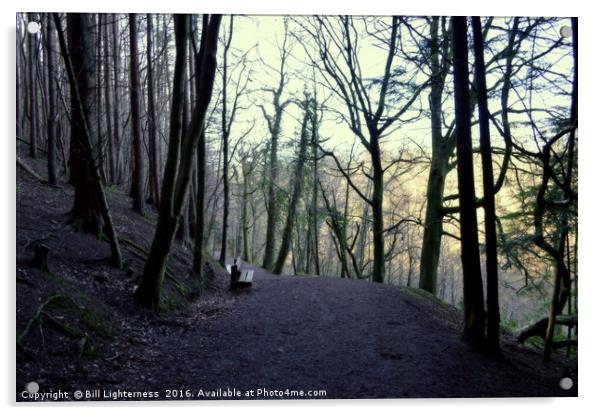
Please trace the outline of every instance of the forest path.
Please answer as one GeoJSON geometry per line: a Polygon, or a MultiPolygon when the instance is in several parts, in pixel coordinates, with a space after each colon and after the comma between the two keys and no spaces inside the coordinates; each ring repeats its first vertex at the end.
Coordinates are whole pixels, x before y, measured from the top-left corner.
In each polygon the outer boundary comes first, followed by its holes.
{"type": "Polygon", "coordinates": [[[169,374],[169,382],[164,377],[159,384],[196,389],[236,388],[242,391],[264,388],[271,390],[325,390],[328,398],[470,397],[489,396],[558,396],[566,393],[558,388],[558,378],[549,378],[519,362],[480,354],[461,340],[458,330],[447,320],[435,317],[442,305],[425,300],[403,292],[396,287],[363,281],[305,276],[276,276],[256,267],[253,288],[236,291],[233,311],[212,321],[208,327],[193,328],[177,338],[177,354],[173,351],[174,339],[166,338],[165,343],[157,345],[163,367],[169,374]]]}

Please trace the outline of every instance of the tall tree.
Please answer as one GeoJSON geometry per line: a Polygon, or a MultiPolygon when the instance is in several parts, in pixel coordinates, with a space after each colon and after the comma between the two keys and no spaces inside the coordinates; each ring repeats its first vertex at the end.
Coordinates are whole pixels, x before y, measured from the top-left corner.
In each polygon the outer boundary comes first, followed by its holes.
{"type": "MultiPolygon", "coordinates": [[[[196,222],[194,239],[193,271],[200,275],[203,261],[203,248],[205,228],[205,219],[204,215],[205,203],[205,188],[206,166],[206,148],[205,125],[203,125],[199,139],[197,153],[197,189],[196,212],[196,222]]],[[[202,67],[203,53],[203,48],[206,42],[209,20],[209,15],[204,14],[202,21],[202,29],[200,43],[201,47],[196,47],[195,41],[195,54],[194,58],[195,64],[195,73],[194,77],[195,81],[195,89],[198,98],[198,91],[202,90],[200,71],[202,67]]]]}
{"type": "Polygon", "coordinates": [[[141,283],[136,292],[136,296],[142,305],[156,311],[160,305],[160,295],[169,253],[188,191],[193,157],[202,129],[212,93],[217,63],[216,54],[221,15],[212,15],[207,27],[207,35],[202,46],[203,56],[201,68],[196,68],[197,76],[200,76],[198,97],[184,141],[180,140],[182,101],[184,90],[184,77],[188,47],[187,42],[191,17],[187,15],[174,15],[176,50],[176,61],[174,71],[173,95],[170,119],[169,145],[167,158],[164,170],[158,220],[153,241],[145,267],[141,283]]]}
{"type": "Polygon", "coordinates": [[[309,119],[310,106],[310,100],[307,96],[303,104],[304,116],[301,128],[298,154],[293,173],[291,176],[293,184],[292,191],[289,202],[286,220],[282,235],[282,242],[272,271],[276,274],[280,274],[289,255],[291,245],[294,222],[296,219],[297,206],[300,199],[304,176],[303,169],[307,155],[307,149],[309,138],[307,127],[309,119]]]}
{"type": "Polygon", "coordinates": [[[418,85],[411,85],[408,97],[401,106],[397,100],[393,103],[389,101],[393,72],[393,61],[396,55],[400,21],[399,17],[393,16],[386,36],[382,40],[386,55],[382,76],[377,79],[377,91],[372,93],[373,81],[364,79],[356,45],[358,41],[358,31],[354,24],[354,18],[347,16],[340,16],[336,19],[319,17],[315,18],[316,25],[306,28],[306,32],[313,37],[318,46],[319,60],[310,52],[308,56],[314,65],[322,66],[326,73],[331,92],[342,101],[347,111],[345,121],[353,133],[368,153],[371,161],[369,178],[372,182],[371,195],[366,195],[354,181],[350,172],[344,168],[333,151],[322,150],[324,154],[333,158],[339,170],[359,197],[369,205],[372,212],[373,257],[372,278],[374,282],[384,282],[386,257],[385,246],[385,233],[394,230],[398,225],[385,229],[383,212],[384,196],[385,172],[400,160],[388,161],[382,156],[381,139],[397,127],[396,123],[409,112],[428,82],[418,85]]]}
{"type": "MultiPolygon", "coordinates": [[[[272,100],[272,111],[270,114],[265,107],[260,106],[267,124],[270,135],[268,167],[269,171],[267,179],[267,213],[265,237],[266,243],[262,265],[263,268],[268,270],[273,268],[276,251],[276,230],[278,222],[279,212],[277,198],[278,158],[278,148],[282,127],[282,116],[286,108],[291,102],[290,100],[283,101],[282,97],[287,80],[286,69],[286,61],[290,53],[288,42],[288,24],[285,18],[284,27],[284,35],[282,45],[278,46],[280,55],[279,66],[275,71],[277,74],[278,84],[276,87],[269,90],[272,100]]],[[[270,68],[267,64],[265,68],[270,68]]]]}
{"type": "Polygon", "coordinates": [[[95,76],[94,49],[92,36],[90,31],[92,23],[91,14],[67,14],[67,31],[71,61],[76,77],[76,84],[70,84],[71,106],[71,131],[69,164],[71,181],[75,188],[74,205],[71,212],[71,220],[86,230],[92,233],[98,233],[102,231],[102,219],[100,202],[92,184],[95,166],[91,164],[86,151],[86,144],[82,138],[88,129],[90,145],[93,149],[96,143],[96,130],[91,127],[95,116],[94,80],[95,76]],[[80,118],[80,113],[77,100],[72,98],[79,94],[84,118],[80,118]]]}
{"type": "MultiPolygon", "coordinates": [[[[38,103],[38,98],[37,93],[38,89],[37,85],[38,81],[37,75],[38,44],[38,33],[27,33],[28,71],[28,87],[29,91],[28,106],[29,124],[30,152],[30,157],[37,158],[38,138],[38,117],[37,113],[38,103]]],[[[37,13],[29,13],[28,16],[29,22],[37,22],[37,13]]]]}
{"type": "Polygon", "coordinates": [[[446,18],[436,16],[431,19],[429,45],[430,53],[429,66],[431,74],[431,81],[429,99],[431,130],[431,161],[429,171],[426,194],[426,202],[423,237],[421,249],[419,287],[435,295],[437,287],[437,278],[444,216],[442,211],[446,177],[450,171],[449,160],[453,152],[454,146],[453,136],[449,134],[443,134],[443,114],[442,107],[445,82],[450,69],[449,48],[449,34],[445,26],[446,18]]]}
{"type": "Polygon", "coordinates": [[[21,110],[21,96],[20,92],[21,84],[21,55],[20,51],[22,50],[21,45],[22,38],[21,33],[21,14],[17,13],[16,16],[16,27],[17,31],[16,42],[16,99],[15,107],[16,113],[16,136],[22,139],[21,110]]]}
{"type": "Polygon", "coordinates": [[[500,325],[498,290],[498,270],[495,195],[494,180],[489,123],[489,114],[487,98],[487,88],[484,55],[484,44],[480,17],[472,17],[472,21],[475,66],[475,77],[479,117],[479,126],[484,198],[486,249],[487,296],[487,344],[493,350],[499,350],[499,323],[500,325]]]}
{"type": "Polygon", "coordinates": [[[230,191],[229,188],[229,139],[233,118],[228,119],[227,107],[228,73],[228,52],[232,43],[233,33],[233,16],[231,16],[227,38],[224,44],[222,67],[222,105],[221,122],[223,161],[223,170],[222,174],[223,190],[223,217],[221,239],[221,245],[219,261],[223,265],[225,265],[227,253],[227,235],[229,212],[230,191]]]}
{"type": "Polygon", "coordinates": [[[112,94],[110,78],[110,66],[109,26],[108,14],[101,14],[100,16],[102,23],[103,53],[104,98],[105,106],[105,119],[107,131],[107,143],[108,175],[107,179],[111,183],[115,183],[116,179],[115,146],[115,142],[113,124],[113,111],[112,94]]]}
{"type": "Polygon", "coordinates": [[[56,185],[57,181],[57,153],[56,155],[57,147],[56,141],[57,139],[57,113],[56,109],[57,105],[56,96],[56,72],[57,68],[55,62],[55,31],[52,25],[51,16],[49,14],[46,20],[46,47],[47,51],[46,55],[47,59],[46,65],[48,77],[48,97],[47,143],[48,149],[47,154],[48,180],[50,185],[56,185]]]}
{"type": "Polygon", "coordinates": [[[148,100],[147,98],[148,111],[149,159],[149,186],[150,194],[149,203],[155,205],[159,203],[159,182],[157,152],[157,127],[156,114],[155,91],[155,76],[153,54],[153,14],[147,14],[147,20],[146,35],[147,43],[146,47],[147,63],[147,90],[148,100]]]}
{"type": "Polygon", "coordinates": [[[116,232],[112,220],[108,204],[95,158],[93,154],[94,130],[89,127],[93,112],[92,108],[94,101],[92,92],[93,78],[91,74],[95,67],[92,56],[93,48],[91,42],[90,29],[91,15],[83,13],[72,13],[67,16],[69,47],[65,40],[59,15],[55,13],[53,18],[57,31],[60,48],[67,71],[71,94],[71,151],[70,166],[75,188],[74,202],[70,220],[80,225],[83,229],[99,235],[104,232],[108,238],[111,248],[111,257],[113,265],[119,268],[123,265],[116,232]]]}
{"type": "Polygon", "coordinates": [[[138,18],[134,12],[129,15],[129,32],[130,64],[130,90],[131,112],[133,164],[132,190],[133,202],[133,209],[140,214],[144,213],[144,169],[142,157],[142,138],[141,115],[140,102],[141,98],[140,77],[138,58],[138,18]]]}
{"type": "Polygon", "coordinates": [[[318,202],[318,191],[319,185],[318,162],[319,164],[318,152],[319,136],[318,131],[319,127],[316,86],[314,81],[314,98],[312,101],[312,110],[310,114],[312,160],[312,193],[309,213],[308,234],[308,247],[306,271],[310,273],[311,260],[313,257],[313,271],[314,275],[320,275],[319,235],[318,202]]]}
{"type": "Polygon", "coordinates": [[[113,104],[113,135],[115,155],[116,183],[122,183],[121,149],[121,127],[121,103],[122,99],[120,95],[121,65],[121,55],[120,28],[120,18],[119,14],[113,14],[112,34],[113,64],[113,78],[114,86],[113,91],[114,95],[113,104]]]}
{"type": "MultiPolygon", "coordinates": [[[[191,110],[190,109],[190,101],[189,97],[190,89],[190,84],[189,65],[187,64],[184,70],[185,72],[184,76],[186,80],[184,84],[182,111],[181,115],[182,119],[181,124],[183,127],[181,131],[181,139],[183,143],[186,138],[186,127],[189,122],[191,110]]],[[[190,237],[189,231],[190,231],[188,210],[189,212],[189,200],[186,198],[183,205],[181,216],[179,220],[179,225],[176,232],[175,239],[180,244],[185,246],[188,244],[190,237]]]]}
{"type": "Polygon", "coordinates": [[[461,258],[463,270],[464,314],[464,334],[467,341],[481,348],[485,345],[485,318],[482,281],[481,276],[475,196],[471,130],[471,120],[468,57],[467,22],[465,17],[452,17],[452,34],[454,97],[456,125],[456,133],[458,185],[460,213],[461,249],[461,258]]]}
{"type": "Polygon", "coordinates": [[[95,116],[97,135],[97,142],[95,148],[95,155],[98,159],[98,164],[99,172],[104,185],[107,181],[105,170],[106,148],[105,139],[106,141],[109,134],[104,135],[102,130],[103,124],[102,89],[102,35],[101,31],[102,27],[102,19],[100,14],[95,14],[93,21],[93,37],[95,45],[95,62],[96,66],[95,75],[95,90],[94,94],[96,111],[95,116]]]}

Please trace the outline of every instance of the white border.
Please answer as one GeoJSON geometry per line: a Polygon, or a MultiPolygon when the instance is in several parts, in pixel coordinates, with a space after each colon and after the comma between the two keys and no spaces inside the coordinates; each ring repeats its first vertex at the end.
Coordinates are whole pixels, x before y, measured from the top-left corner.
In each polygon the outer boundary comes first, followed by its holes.
{"type": "Polygon", "coordinates": [[[602,277],[599,268],[601,228],[599,219],[600,205],[599,166],[602,153],[599,124],[602,92],[600,87],[601,53],[600,13],[592,7],[593,2],[514,0],[490,1],[428,0],[424,1],[384,0],[345,1],[311,0],[216,0],[212,1],[187,0],[137,0],[133,1],[105,0],[100,2],[23,0],[18,2],[1,2],[2,31],[0,77],[2,96],[0,100],[1,134],[2,198],[0,220],[2,243],[0,253],[3,266],[2,307],[5,318],[3,326],[7,334],[1,343],[4,361],[0,384],[1,402],[12,413],[14,409],[15,376],[14,344],[15,334],[15,178],[14,103],[14,33],[15,11],[158,12],[214,12],[248,14],[344,14],[465,15],[522,15],[579,16],[580,35],[580,136],[584,138],[580,145],[580,270],[580,330],[579,399],[516,399],[339,401],[235,402],[157,402],[142,410],[140,403],[116,403],[85,405],[20,405],[20,412],[59,414],[75,412],[106,414],[107,410],[125,412],[135,408],[151,414],[164,414],[168,408],[196,414],[223,410],[234,413],[306,413],[318,410],[339,411],[364,414],[375,410],[386,413],[422,413],[503,414],[529,412],[552,414],[587,413],[601,406],[599,396],[601,348],[599,298],[602,294],[602,277]]]}

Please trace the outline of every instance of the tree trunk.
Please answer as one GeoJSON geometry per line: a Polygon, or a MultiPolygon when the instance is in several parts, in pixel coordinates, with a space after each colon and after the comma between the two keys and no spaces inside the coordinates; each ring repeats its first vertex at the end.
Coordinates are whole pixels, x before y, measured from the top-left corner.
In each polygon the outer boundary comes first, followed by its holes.
{"type": "Polygon", "coordinates": [[[223,190],[224,194],[223,205],[223,216],[221,238],[221,247],[219,261],[225,267],[227,253],[228,231],[230,193],[229,186],[229,141],[230,129],[227,117],[227,97],[228,75],[228,65],[227,61],[228,53],[232,40],[233,34],[233,18],[231,15],[230,22],[229,35],[224,46],[222,72],[222,112],[221,116],[223,163],[223,190]]]}
{"type": "Polygon", "coordinates": [[[121,147],[121,107],[120,86],[121,60],[121,53],[119,31],[119,14],[113,14],[112,36],[113,52],[113,76],[114,87],[113,91],[114,95],[113,104],[113,134],[115,157],[115,183],[120,184],[122,182],[121,147]]]}
{"type": "Polygon", "coordinates": [[[140,78],[138,58],[138,42],[137,38],[138,30],[138,19],[135,13],[129,14],[130,66],[130,88],[131,110],[132,140],[133,164],[132,191],[133,203],[133,209],[140,214],[144,214],[144,177],[142,155],[142,130],[141,126],[140,91],[140,78]]]}
{"type": "Polygon", "coordinates": [[[47,14],[46,25],[47,70],[48,78],[48,115],[47,126],[48,144],[47,142],[48,149],[47,153],[48,181],[50,185],[56,185],[57,181],[57,157],[56,152],[57,148],[56,143],[57,132],[56,91],[56,85],[55,76],[56,68],[54,52],[56,48],[55,41],[55,31],[52,25],[51,16],[47,14]]]}
{"type": "Polygon", "coordinates": [[[373,170],[373,184],[371,204],[373,216],[373,250],[374,260],[372,274],[372,282],[383,283],[385,274],[385,264],[384,229],[383,206],[384,176],[384,172],[382,167],[380,150],[377,136],[371,139],[371,155],[373,170]]]}
{"type": "MultiPolygon", "coordinates": [[[[189,207],[188,200],[185,198],[183,209],[179,219],[179,223],[175,237],[176,241],[183,245],[187,244],[190,236],[189,233],[188,211],[189,207]]],[[[189,92],[189,83],[188,66],[184,69],[186,82],[184,84],[182,111],[182,120],[181,141],[184,142],[186,135],[189,122],[189,100],[188,96],[189,92]]]]}
{"type": "Polygon", "coordinates": [[[107,182],[105,170],[105,145],[102,143],[105,138],[102,132],[102,92],[102,50],[101,21],[100,14],[94,14],[93,21],[94,30],[93,31],[93,37],[95,45],[95,62],[96,66],[95,89],[95,106],[96,110],[95,115],[97,136],[97,140],[95,148],[95,156],[98,160],[97,166],[98,166],[100,176],[104,185],[107,182]]]}
{"type": "MultiPolygon", "coordinates": [[[[313,175],[312,191],[311,212],[310,236],[308,235],[311,248],[310,253],[314,260],[314,275],[320,275],[319,237],[318,214],[318,188],[319,184],[318,165],[318,129],[317,106],[317,101],[314,99],[310,121],[312,130],[312,141],[313,175]]],[[[315,92],[313,97],[316,97],[315,92]]]]}
{"type": "Polygon", "coordinates": [[[196,212],[196,222],[194,240],[194,248],[193,271],[200,274],[203,260],[205,218],[204,220],[205,190],[206,160],[206,153],[205,134],[204,127],[198,143],[197,156],[197,189],[196,212]]]}
{"type": "Polygon", "coordinates": [[[452,17],[452,26],[454,97],[455,105],[458,183],[460,211],[461,256],[463,271],[465,325],[464,330],[465,339],[470,343],[482,348],[485,344],[485,316],[479,252],[473,165],[472,155],[470,98],[469,85],[468,54],[466,17],[452,17]]]}
{"type": "MultiPolygon", "coordinates": [[[[453,141],[442,135],[442,98],[448,65],[443,64],[440,55],[439,17],[433,17],[431,32],[431,89],[429,97],[429,103],[431,114],[431,146],[432,156],[427,185],[425,218],[424,223],[423,240],[421,251],[419,287],[431,293],[436,295],[437,285],[438,268],[443,230],[443,214],[441,210],[443,206],[443,198],[446,178],[449,171],[448,163],[453,151],[453,141]]],[[[447,35],[443,31],[443,37],[447,35]]]]}
{"type": "MultiPolygon", "coordinates": [[[[76,78],[76,85],[71,85],[71,132],[69,165],[71,181],[75,188],[74,204],[71,213],[71,222],[75,223],[85,231],[98,234],[102,231],[103,224],[99,201],[92,185],[93,176],[92,167],[87,156],[85,145],[82,138],[86,133],[85,129],[92,125],[94,100],[94,74],[95,68],[93,56],[93,47],[90,29],[92,17],[88,14],[68,14],[68,22],[67,31],[71,61],[76,78]],[[85,119],[80,117],[79,105],[73,97],[79,93],[85,119]]],[[[96,141],[95,137],[91,136],[90,146],[96,141]]]]}
{"type": "MultiPolygon", "coordinates": [[[[196,222],[194,240],[193,272],[200,274],[202,269],[204,242],[205,224],[205,192],[206,170],[206,149],[205,126],[203,126],[199,139],[197,153],[197,189],[196,212],[196,222]]],[[[203,53],[203,49],[206,42],[209,19],[208,15],[204,13],[202,23],[202,30],[199,50],[194,58],[195,62],[195,96],[199,99],[199,92],[202,87],[200,83],[201,79],[200,72],[202,65],[203,53]]]]}
{"type": "MultiPolygon", "coordinates": [[[[31,158],[37,158],[38,134],[38,127],[37,110],[38,106],[37,91],[37,60],[38,56],[37,49],[37,34],[31,34],[26,31],[27,41],[28,60],[27,64],[28,68],[29,110],[29,127],[30,149],[29,153],[31,158]]],[[[37,20],[37,14],[33,13],[28,13],[28,20],[32,22],[37,20]]]]}
{"type": "Polygon", "coordinates": [[[249,238],[249,230],[250,230],[248,209],[250,192],[249,189],[249,181],[253,166],[253,165],[246,161],[241,162],[243,186],[242,187],[242,209],[241,218],[243,250],[242,254],[242,258],[245,262],[250,263],[253,261],[251,252],[251,248],[249,238]]]}
{"type": "Polygon", "coordinates": [[[112,114],[113,103],[112,102],[111,95],[109,48],[108,14],[101,14],[102,20],[102,25],[104,29],[102,32],[103,40],[103,61],[104,78],[105,86],[104,84],[105,117],[107,129],[107,140],[108,176],[107,180],[111,183],[115,183],[116,178],[115,165],[115,149],[114,151],[115,144],[112,114]]]}
{"type": "Polygon", "coordinates": [[[284,67],[286,54],[284,50],[286,46],[286,39],[285,37],[282,50],[280,66],[280,73],[279,86],[273,91],[273,98],[272,102],[274,110],[273,116],[269,116],[264,110],[264,116],[268,124],[268,128],[270,133],[270,151],[269,162],[267,211],[266,232],[266,242],[263,261],[262,268],[269,270],[273,268],[276,245],[275,237],[279,214],[279,209],[277,201],[278,159],[278,142],[281,131],[282,114],[287,103],[281,103],[281,99],[285,82],[285,76],[284,67]]]}
{"type": "Polygon", "coordinates": [[[149,186],[150,194],[149,203],[153,205],[158,205],[159,201],[159,187],[158,174],[157,151],[157,130],[155,96],[155,87],[153,61],[153,14],[147,14],[147,70],[148,84],[147,88],[148,102],[148,118],[149,150],[149,186]]]}
{"type": "Polygon", "coordinates": [[[278,173],[278,136],[272,132],[271,136],[270,145],[269,173],[268,180],[268,190],[266,236],[266,243],[264,257],[262,267],[265,269],[272,269],[273,265],[275,249],[275,230],[278,216],[276,194],[276,184],[278,173]]]}
{"type": "Polygon", "coordinates": [[[16,17],[16,26],[17,30],[16,43],[16,87],[16,104],[15,108],[16,116],[16,135],[18,138],[22,138],[21,119],[21,67],[21,52],[20,54],[21,46],[21,14],[17,12],[16,17]]]}
{"type": "Polygon", "coordinates": [[[480,17],[472,17],[472,23],[475,61],[475,77],[479,115],[479,123],[481,156],[483,176],[486,246],[487,294],[487,344],[493,350],[499,350],[499,326],[500,322],[498,292],[498,271],[495,199],[494,179],[489,124],[489,113],[487,99],[487,90],[484,57],[484,48],[480,17]]]}
{"type": "Polygon", "coordinates": [[[303,168],[306,157],[306,151],[308,140],[307,127],[309,112],[306,107],[301,130],[301,136],[298,156],[293,174],[293,187],[291,197],[289,203],[288,211],[285,226],[282,235],[282,243],[272,272],[276,274],[281,274],[290,250],[292,237],[293,227],[296,215],[297,205],[300,197],[303,184],[303,168]]]}

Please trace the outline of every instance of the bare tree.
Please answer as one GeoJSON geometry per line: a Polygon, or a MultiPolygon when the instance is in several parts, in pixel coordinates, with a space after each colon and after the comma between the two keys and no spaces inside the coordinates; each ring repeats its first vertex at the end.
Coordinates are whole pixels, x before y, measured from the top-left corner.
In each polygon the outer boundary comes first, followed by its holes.
{"type": "Polygon", "coordinates": [[[48,103],[47,136],[48,142],[47,160],[48,180],[50,185],[56,185],[57,181],[57,153],[56,155],[57,147],[56,141],[57,139],[57,118],[56,81],[56,71],[57,69],[55,61],[55,30],[53,29],[50,15],[48,15],[46,21],[46,54],[47,60],[46,64],[48,77],[48,103]]]}
{"type": "MultiPolygon", "coordinates": [[[[38,105],[37,87],[38,77],[37,69],[38,49],[38,33],[27,33],[28,70],[28,87],[29,91],[28,104],[30,151],[30,158],[37,158],[38,144],[38,117],[37,113],[38,105]]],[[[30,22],[36,22],[37,18],[37,13],[29,13],[28,18],[30,22]]]]}
{"type": "Polygon", "coordinates": [[[271,112],[262,105],[260,107],[266,121],[270,135],[269,149],[270,149],[269,157],[267,191],[267,202],[266,243],[262,265],[266,269],[271,269],[273,268],[276,251],[276,241],[275,237],[278,219],[280,215],[278,207],[277,198],[278,163],[278,151],[279,141],[282,129],[282,117],[286,107],[293,101],[287,100],[283,100],[284,89],[287,82],[286,65],[287,59],[290,55],[290,51],[288,27],[288,22],[285,18],[284,23],[284,35],[282,43],[279,47],[279,68],[272,68],[264,63],[265,67],[276,73],[278,82],[277,86],[267,90],[271,94],[272,102],[271,112]]]}
{"type": "Polygon", "coordinates": [[[144,168],[142,158],[142,135],[141,118],[140,99],[141,101],[140,75],[138,59],[138,16],[134,13],[129,14],[130,66],[130,90],[131,112],[133,164],[132,190],[133,202],[133,209],[140,214],[144,214],[144,168]]]}
{"type": "Polygon", "coordinates": [[[149,204],[158,205],[159,201],[159,181],[157,153],[157,128],[155,95],[155,76],[153,54],[153,15],[148,13],[146,17],[147,23],[146,31],[147,35],[146,37],[147,43],[146,47],[147,63],[147,93],[148,97],[147,101],[148,109],[148,124],[149,148],[148,152],[149,156],[149,181],[150,193],[149,204]]]}
{"type": "Polygon", "coordinates": [[[294,170],[291,177],[292,183],[292,191],[289,202],[285,224],[282,234],[282,241],[274,266],[273,271],[276,275],[282,273],[283,268],[290,251],[294,223],[296,216],[297,207],[301,194],[304,176],[303,171],[304,164],[307,157],[307,148],[309,140],[308,125],[310,114],[310,102],[312,98],[306,97],[303,105],[304,114],[300,134],[299,148],[294,170]]]}
{"type": "Polygon", "coordinates": [[[119,14],[113,14],[112,30],[113,70],[114,93],[113,106],[113,138],[115,154],[115,165],[116,175],[115,182],[119,184],[122,180],[121,149],[121,140],[122,136],[121,131],[122,127],[121,122],[121,104],[122,98],[120,94],[121,66],[121,48],[119,26],[120,18],[119,14]]]}
{"type": "Polygon", "coordinates": [[[234,17],[230,15],[229,30],[223,49],[222,74],[222,107],[221,122],[223,161],[223,174],[222,178],[223,184],[223,217],[221,239],[221,246],[219,260],[222,265],[225,265],[227,253],[229,206],[230,199],[229,178],[229,138],[236,108],[234,106],[232,114],[228,117],[227,109],[228,73],[228,54],[232,41],[234,24],[233,26],[234,17]]]}
{"type": "Polygon", "coordinates": [[[389,163],[383,159],[380,139],[396,127],[395,123],[400,121],[402,116],[408,113],[428,83],[420,85],[407,85],[410,90],[409,98],[402,104],[390,102],[389,88],[391,84],[393,61],[395,57],[400,21],[398,17],[392,17],[387,37],[383,40],[386,51],[386,59],[382,76],[378,81],[379,89],[376,102],[371,101],[375,95],[368,91],[368,80],[362,78],[362,70],[357,53],[358,31],[354,24],[354,18],[347,16],[342,16],[335,18],[316,17],[309,21],[309,27],[305,27],[306,33],[313,38],[318,48],[319,60],[316,60],[311,51],[307,53],[313,64],[324,69],[329,89],[344,103],[347,113],[340,116],[368,152],[371,160],[370,173],[364,173],[372,182],[371,195],[365,194],[353,180],[350,172],[344,168],[333,151],[321,150],[334,159],[341,173],[348,180],[351,187],[372,210],[372,229],[374,256],[372,271],[372,281],[383,282],[385,275],[385,231],[383,211],[384,183],[385,172],[400,161],[395,159],[389,163]]]}
{"type": "MultiPolygon", "coordinates": [[[[206,169],[206,138],[205,134],[206,126],[203,125],[199,139],[197,153],[197,189],[196,212],[196,222],[194,238],[194,246],[193,271],[198,274],[201,272],[203,257],[205,226],[205,191],[206,169]]],[[[202,67],[203,53],[203,45],[206,45],[207,30],[209,22],[209,15],[204,14],[202,20],[202,30],[200,42],[201,47],[196,48],[196,38],[193,37],[194,44],[193,44],[195,67],[195,89],[197,93],[202,89],[200,71],[202,67]]]]}
{"type": "Polygon", "coordinates": [[[452,17],[452,35],[454,94],[456,121],[456,135],[458,166],[458,187],[460,198],[461,256],[463,269],[464,310],[465,321],[464,332],[466,340],[478,347],[483,347],[485,343],[485,318],[482,281],[481,276],[475,196],[471,135],[471,122],[467,35],[467,23],[465,17],[452,17]]]}
{"type": "Polygon", "coordinates": [[[479,116],[479,125],[484,196],[486,251],[487,290],[487,343],[490,349],[499,351],[499,323],[500,325],[498,290],[498,272],[496,220],[494,178],[489,123],[489,113],[487,99],[487,89],[484,56],[484,45],[480,17],[472,17],[472,23],[475,63],[475,76],[479,116]]]}
{"type": "Polygon", "coordinates": [[[444,217],[442,210],[446,177],[450,170],[449,160],[454,150],[454,138],[449,130],[447,134],[443,134],[443,114],[442,105],[446,79],[450,71],[450,35],[446,27],[446,18],[434,16],[430,23],[430,33],[429,44],[430,54],[429,65],[431,73],[431,82],[429,98],[431,129],[431,148],[432,154],[426,192],[426,202],[423,237],[420,262],[420,276],[419,287],[432,293],[436,293],[438,268],[444,217]]]}

